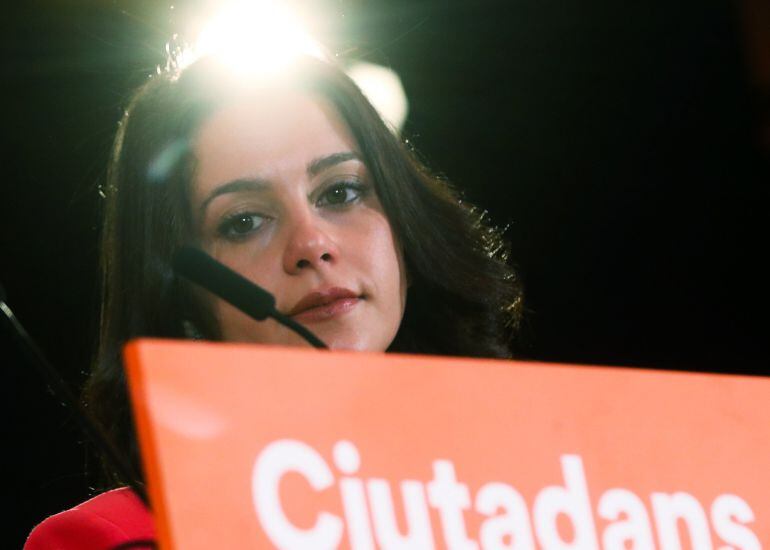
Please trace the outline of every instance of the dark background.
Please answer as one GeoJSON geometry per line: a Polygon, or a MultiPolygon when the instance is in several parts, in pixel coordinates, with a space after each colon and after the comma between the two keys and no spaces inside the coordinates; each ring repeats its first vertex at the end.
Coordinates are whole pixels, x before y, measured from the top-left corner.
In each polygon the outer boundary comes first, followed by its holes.
{"type": "MultiPolygon", "coordinates": [[[[770,375],[766,358],[768,171],[768,38],[770,19],[760,2],[657,1],[639,3],[593,0],[565,4],[543,0],[326,1],[316,6],[327,17],[317,28],[334,49],[392,66],[401,76],[411,103],[406,133],[433,167],[465,189],[467,198],[488,209],[493,220],[508,229],[513,258],[525,281],[528,315],[517,349],[521,357],[552,361],[770,375]]],[[[97,287],[98,185],[102,180],[111,139],[127,96],[163,60],[164,45],[193,5],[140,1],[28,2],[5,15],[2,34],[2,179],[0,201],[0,279],[8,292],[8,303],[68,381],[79,387],[85,379],[94,342],[97,287]]],[[[87,455],[70,413],[60,407],[4,334],[0,336],[6,496],[12,511],[4,547],[19,547],[33,524],[88,497],[94,480],[84,473],[87,455]]]]}

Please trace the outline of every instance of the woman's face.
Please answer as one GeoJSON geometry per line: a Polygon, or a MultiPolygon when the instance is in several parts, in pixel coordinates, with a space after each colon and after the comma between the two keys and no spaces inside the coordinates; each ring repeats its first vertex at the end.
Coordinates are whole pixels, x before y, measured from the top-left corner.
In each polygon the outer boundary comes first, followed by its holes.
{"type": "MultiPolygon", "coordinates": [[[[403,315],[406,296],[406,279],[401,249],[395,238],[354,139],[330,105],[309,95],[289,93],[263,102],[260,97],[226,106],[213,114],[202,124],[195,142],[197,169],[193,192],[193,214],[198,222],[203,249],[221,262],[275,295],[277,308],[306,326],[332,348],[384,351],[394,339],[403,315]]],[[[303,339],[274,321],[255,321],[220,300],[214,301],[214,308],[224,340],[289,345],[306,345],[303,339]]]]}

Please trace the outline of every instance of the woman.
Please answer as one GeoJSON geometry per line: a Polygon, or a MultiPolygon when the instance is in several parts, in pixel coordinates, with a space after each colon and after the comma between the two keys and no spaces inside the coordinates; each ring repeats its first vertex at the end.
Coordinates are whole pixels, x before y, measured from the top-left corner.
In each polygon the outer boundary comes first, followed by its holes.
{"type": "MultiPolygon", "coordinates": [[[[499,233],[484,222],[483,213],[462,202],[446,182],[431,175],[387,127],[355,85],[334,65],[307,57],[279,77],[264,81],[235,82],[211,60],[201,60],[181,72],[171,71],[152,79],[138,91],[121,121],[108,178],[102,251],[103,301],[99,350],[86,393],[87,404],[119,449],[125,450],[136,472],[139,462],[120,361],[120,348],[128,338],[147,336],[305,345],[302,339],[271,321],[256,322],[175,276],[170,261],[178,247],[192,243],[276,295],[277,307],[311,329],[332,348],[509,358],[509,345],[521,314],[521,293],[515,273],[506,263],[506,246],[499,233]]],[[[103,494],[81,506],[49,519],[35,530],[27,543],[30,549],[48,547],[54,541],[62,547],[104,547],[153,536],[151,518],[132,493],[124,489],[103,494]]]]}

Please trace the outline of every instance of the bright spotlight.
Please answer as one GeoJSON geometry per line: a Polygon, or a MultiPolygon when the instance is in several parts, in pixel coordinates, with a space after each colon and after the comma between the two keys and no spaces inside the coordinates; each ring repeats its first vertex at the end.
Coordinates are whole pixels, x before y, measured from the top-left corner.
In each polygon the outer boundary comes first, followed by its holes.
{"type": "Polygon", "coordinates": [[[408,113],[408,101],[399,76],[389,68],[369,63],[359,62],[348,68],[346,72],[358,86],[386,123],[397,133],[402,129],[408,113]]]}
{"type": "Polygon", "coordinates": [[[254,0],[229,4],[205,23],[197,38],[194,48],[194,59],[206,56],[214,57],[239,75],[260,74],[277,72],[291,64],[297,57],[310,55],[319,58],[324,58],[323,48],[302,27],[297,17],[292,14],[285,5],[274,1],[260,0],[254,0]]]}

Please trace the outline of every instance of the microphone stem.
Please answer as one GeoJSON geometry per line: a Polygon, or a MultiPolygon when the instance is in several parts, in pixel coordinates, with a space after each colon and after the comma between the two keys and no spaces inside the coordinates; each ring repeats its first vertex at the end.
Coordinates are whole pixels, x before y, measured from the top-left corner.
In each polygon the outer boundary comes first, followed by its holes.
{"type": "Polygon", "coordinates": [[[281,313],[274,309],[270,314],[271,317],[281,324],[298,333],[310,343],[313,347],[317,348],[326,349],[327,345],[323,342],[304,326],[288,316],[281,313]]]}

